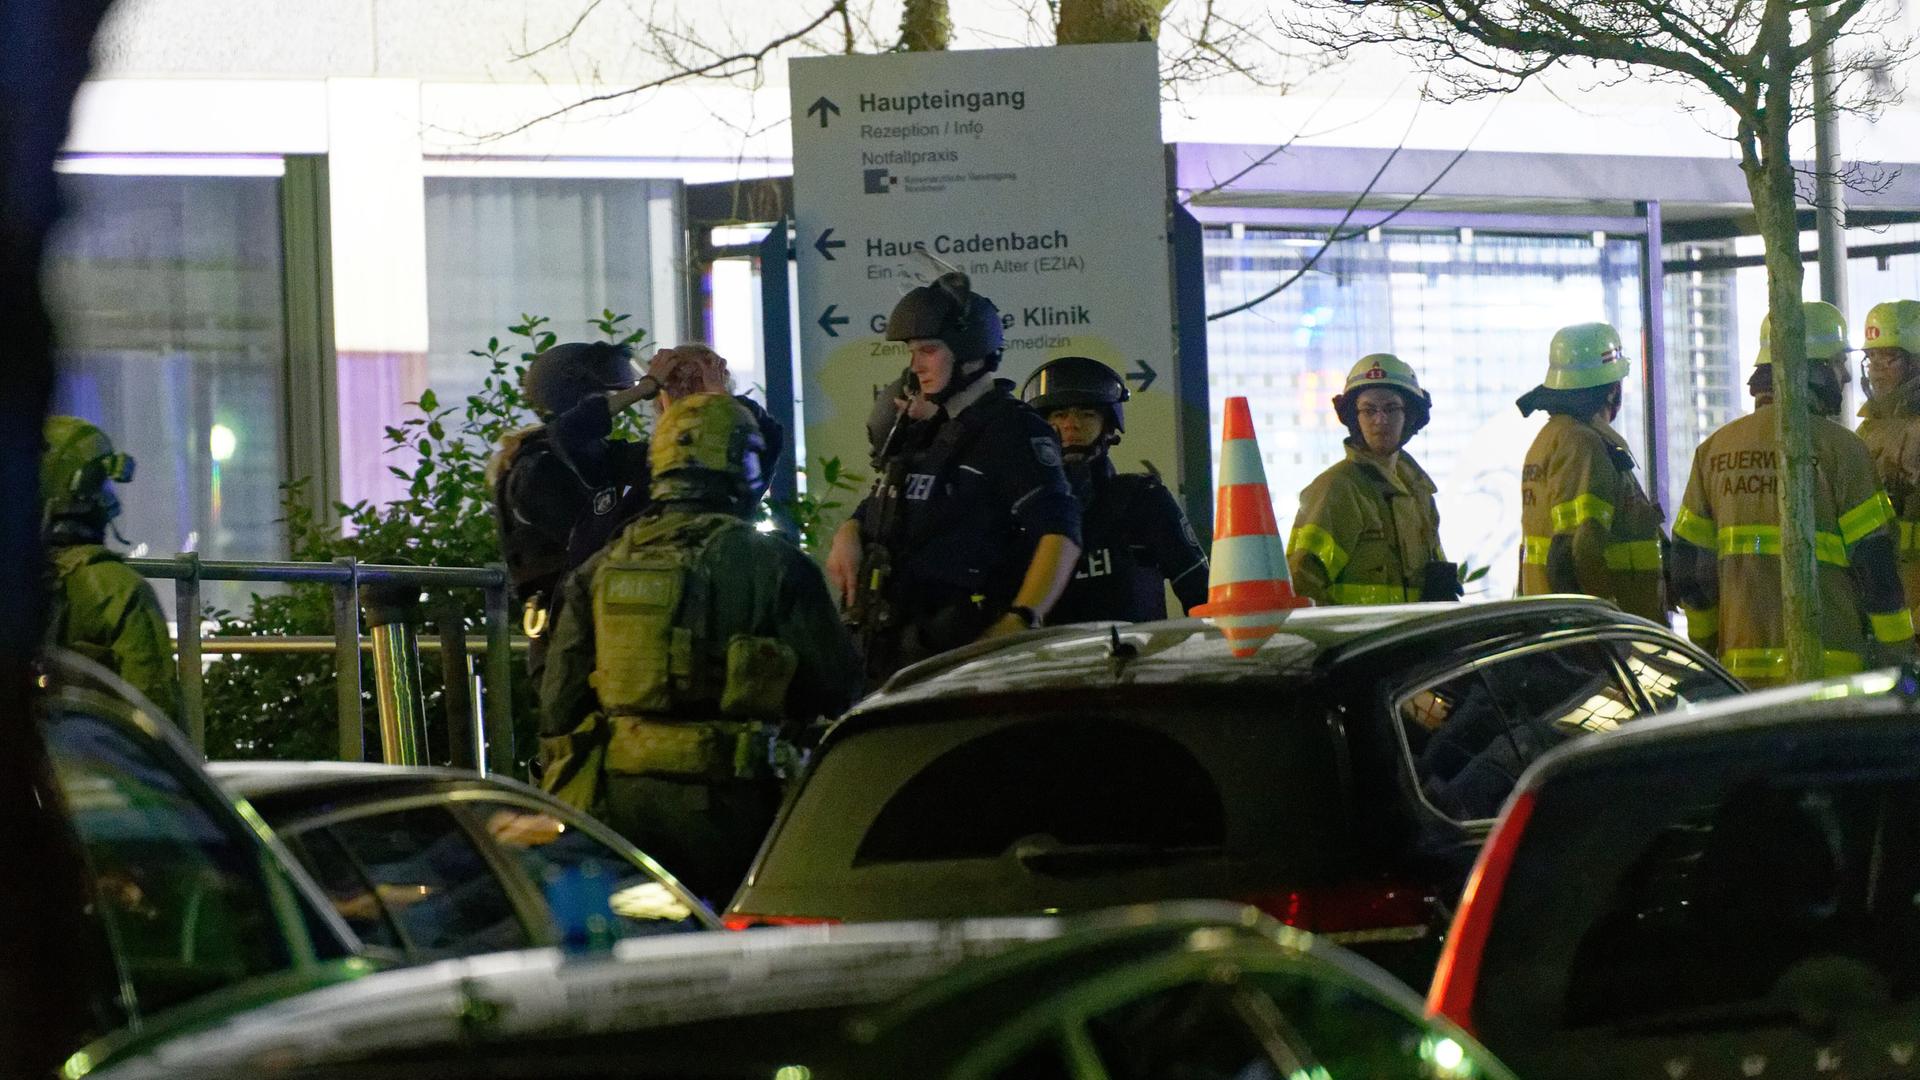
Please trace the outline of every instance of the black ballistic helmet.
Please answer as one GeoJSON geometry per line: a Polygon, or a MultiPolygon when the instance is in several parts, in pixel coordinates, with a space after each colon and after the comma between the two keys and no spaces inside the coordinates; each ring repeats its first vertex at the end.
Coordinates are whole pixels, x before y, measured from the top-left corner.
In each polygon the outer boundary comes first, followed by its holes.
{"type": "Polygon", "coordinates": [[[525,374],[523,384],[525,397],[539,416],[549,418],[568,411],[589,395],[628,387],[635,381],[630,362],[630,351],[626,346],[605,342],[570,342],[555,345],[534,357],[525,374]]]}
{"type": "Polygon", "coordinates": [[[1116,435],[1124,431],[1124,415],[1121,405],[1130,399],[1130,392],[1120,375],[1103,363],[1085,356],[1066,356],[1047,361],[1028,378],[1022,389],[1022,399],[1042,414],[1066,407],[1086,407],[1100,409],[1105,416],[1109,435],[1116,435]]]}
{"type": "Polygon", "coordinates": [[[886,340],[906,342],[916,339],[934,338],[946,344],[954,355],[956,367],[977,361],[986,361],[986,371],[996,369],[1005,342],[999,312],[991,301],[972,292],[967,274],[956,271],[941,275],[933,284],[912,289],[897,303],[888,318],[886,340]]]}

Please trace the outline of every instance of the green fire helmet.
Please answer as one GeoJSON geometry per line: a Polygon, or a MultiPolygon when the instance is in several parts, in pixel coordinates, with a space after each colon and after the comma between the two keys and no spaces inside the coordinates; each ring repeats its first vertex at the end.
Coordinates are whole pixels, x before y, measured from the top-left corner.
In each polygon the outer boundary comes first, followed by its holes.
{"type": "Polygon", "coordinates": [[[747,507],[767,486],[761,470],[766,448],[764,436],[752,412],[726,394],[695,394],[674,402],[655,425],[648,454],[652,477],[651,493],[656,500],[730,498],[747,507]]]}
{"type": "Polygon", "coordinates": [[[119,512],[119,504],[108,485],[112,482],[128,482],[133,478],[135,464],[133,456],[117,452],[108,436],[98,426],[76,416],[50,415],[43,428],[44,449],[40,467],[40,480],[43,520],[85,519],[102,528],[119,512]]]}
{"type": "Polygon", "coordinates": [[[1920,356],[1920,300],[1895,300],[1875,305],[1866,316],[1863,333],[1863,349],[1895,348],[1903,350],[1912,355],[1920,356]]]}
{"type": "MultiPolygon", "coordinates": [[[[1829,360],[1849,350],[1845,317],[1833,304],[1822,301],[1807,301],[1802,304],[1804,325],[1805,356],[1809,359],[1829,360]]],[[[1771,365],[1770,314],[1762,320],[1756,366],[1771,365]]]]}
{"type": "Polygon", "coordinates": [[[1608,385],[1625,379],[1631,368],[1617,331],[1608,323],[1594,322],[1567,326],[1556,332],[1549,346],[1549,368],[1542,385],[1552,390],[1579,390],[1608,385]]]}
{"type": "Polygon", "coordinates": [[[1348,394],[1372,387],[1393,387],[1430,402],[1430,397],[1419,384],[1414,369],[1396,356],[1386,353],[1376,353],[1364,357],[1350,370],[1343,391],[1348,394]]]}
{"type": "Polygon", "coordinates": [[[1392,354],[1378,353],[1365,356],[1352,368],[1346,380],[1344,392],[1332,399],[1337,418],[1358,438],[1357,394],[1370,388],[1389,388],[1396,391],[1405,399],[1408,410],[1408,419],[1403,435],[1403,443],[1426,426],[1431,416],[1431,395],[1420,386],[1413,368],[1392,354]]]}

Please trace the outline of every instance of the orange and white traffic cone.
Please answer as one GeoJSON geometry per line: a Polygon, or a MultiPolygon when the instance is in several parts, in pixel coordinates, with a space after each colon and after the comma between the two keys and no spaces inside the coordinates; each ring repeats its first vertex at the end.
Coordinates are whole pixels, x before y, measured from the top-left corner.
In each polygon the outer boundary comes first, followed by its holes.
{"type": "Polygon", "coordinates": [[[1251,657],[1273,635],[1291,609],[1312,604],[1294,593],[1246,398],[1235,396],[1226,401],[1208,601],[1191,612],[1218,625],[1235,657],[1251,657]]]}

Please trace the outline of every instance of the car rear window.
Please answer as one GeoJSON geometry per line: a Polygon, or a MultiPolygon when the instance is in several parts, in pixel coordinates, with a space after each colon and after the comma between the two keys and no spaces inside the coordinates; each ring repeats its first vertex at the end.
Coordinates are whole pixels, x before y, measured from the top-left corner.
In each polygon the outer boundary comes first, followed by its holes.
{"type": "Polygon", "coordinates": [[[1867,776],[1751,781],[1717,799],[1686,807],[1644,843],[1612,887],[1607,904],[1577,943],[1563,1021],[1571,1028],[1698,1013],[1745,1003],[1789,1004],[1797,981],[1869,993],[1912,994],[1920,980],[1920,779],[1867,776]]]}
{"type": "Polygon", "coordinates": [[[1888,1005],[1920,1005],[1920,770],[1907,743],[1837,719],[1821,737],[1677,744],[1582,764],[1540,786],[1481,956],[1471,1015],[1487,1044],[1523,1075],[1627,1074],[1620,1060],[1586,1061],[1602,1048],[1609,1054],[1654,1053],[1677,1038],[1730,1038],[1746,1046],[1753,1033],[1789,1029],[1815,1033],[1841,1012],[1868,1020],[1888,1005]]]}
{"type": "Polygon", "coordinates": [[[997,856],[1023,840],[1069,846],[1139,844],[1178,849],[1221,845],[1225,839],[1224,807],[1218,785],[1194,753],[1168,734],[1126,722],[1090,720],[1030,720],[992,731],[947,751],[914,775],[885,803],[860,842],[853,864],[997,856]]]}
{"type": "Polygon", "coordinates": [[[1267,684],[1233,688],[1124,688],[922,706],[908,719],[865,716],[830,740],[806,775],[734,909],[752,914],[812,914],[854,918],[900,918],[1031,910],[1174,896],[1223,895],[1237,869],[1256,864],[1270,871],[1257,884],[1315,873],[1344,846],[1347,806],[1337,732],[1318,703],[1267,684]]]}

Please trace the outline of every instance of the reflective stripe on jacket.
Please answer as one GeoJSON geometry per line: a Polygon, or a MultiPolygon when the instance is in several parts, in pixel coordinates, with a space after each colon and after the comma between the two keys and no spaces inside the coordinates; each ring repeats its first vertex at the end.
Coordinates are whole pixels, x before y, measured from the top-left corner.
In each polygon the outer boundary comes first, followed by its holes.
{"type": "Polygon", "coordinates": [[[1664,623],[1667,609],[1662,568],[1662,523],[1660,511],[1646,496],[1633,474],[1633,458],[1623,438],[1605,423],[1583,421],[1567,415],[1553,415],[1537,437],[1526,455],[1522,479],[1523,492],[1520,594],[1575,591],[1613,600],[1625,611],[1664,623]],[[1555,557],[1556,539],[1566,554],[1555,557]]]}
{"type": "Polygon", "coordinates": [[[1421,600],[1427,564],[1445,559],[1439,538],[1435,483],[1404,450],[1387,460],[1347,441],[1345,459],[1326,470],[1304,489],[1286,554],[1295,592],[1324,604],[1387,604],[1421,600]]]}
{"type": "Polygon", "coordinates": [[[1900,578],[1910,605],[1920,605],[1920,376],[1903,383],[1893,393],[1867,401],[1858,413],[1863,418],[1855,432],[1869,449],[1882,488],[1890,497],[1897,519],[1895,537],[1900,578]]]}
{"type": "MultiPolygon", "coordinates": [[[[1717,571],[1717,608],[1687,608],[1689,636],[1713,651],[1735,675],[1753,684],[1778,683],[1788,678],[1780,592],[1778,487],[1782,473],[1771,402],[1715,431],[1697,450],[1674,530],[1676,542],[1712,553],[1717,571]]],[[[1861,671],[1869,635],[1889,645],[1912,638],[1912,616],[1904,609],[1868,616],[1851,568],[1854,548],[1868,537],[1883,533],[1896,520],[1892,504],[1879,485],[1867,445],[1838,423],[1818,415],[1809,419],[1815,462],[1814,520],[1821,632],[1825,650],[1825,675],[1861,671]]]]}

